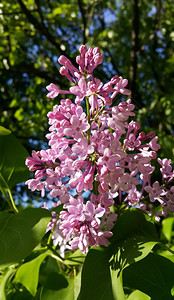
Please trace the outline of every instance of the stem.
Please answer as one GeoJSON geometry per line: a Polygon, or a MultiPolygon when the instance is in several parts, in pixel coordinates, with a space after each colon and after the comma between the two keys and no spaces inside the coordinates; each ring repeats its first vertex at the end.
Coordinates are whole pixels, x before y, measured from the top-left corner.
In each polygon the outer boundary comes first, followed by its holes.
{"type": "Polygon", "coordinates": [[[18,210],[15,204],[12,194],[10,189],[8,189],[8,193],[10,197],[11,202],[11,206],[16,214],[17,212],[18,214],[18,210]]]}
{"type": "Polygon", "coordinates": [[[98,181],[94,181],[93,189],[93,193],[96,195],[98,195],[99,194],[98,190],[99,182],[98,181]]]}
{"type": "Polygon", "coordinates": [[[120,188],[119,191],[119,203],[122,203],[122,193],[120,188]]]}
{"type": "Polygon", "coordinates": [[[49,250],[51,250],[51,251],[56,257],[60,262],[64,264],[64,262],[60,255],[58,254],[56,250],[52,248],[48,243],[47,245],[46,245],[49,250]]]}
{"type": "Polygon", "coordinates": [[[42,249],[46,249],[46,248],[50,250],[54,255],[54,257],[55,255],[57,259],[62,263],[64,263],[63,259],[61,257],[57,252],[55,249],[53,249],[51,245],[46,243],[43,241],[41,242],[46,246],[42,249]]]}
{"type": "Polygon", "coordinates": [[[101,109],[97,112],[93,120],[97,120],[96,119],[100,113],[101,113],[105,106],[104,104],[101,109]]]}
{"type": "Polygon", "coordinates": [[[52,230],[51,231],[50,235],[49,235],[47,244],[51,245],[52,237],[54,231],[57,224],[57,222],[59,218],[59,214],[58,213],[56,220],[56,221],[52,230]]]}
{"type": "MultiPolygon", "coordinates": [[[[89,125],[91,125],[90,114],[89,101],[87,97],[85,97],[86,103],[86,107],[87,111],[88,121],[89,125]]],[[[91,126],[90,127],[87,132],[87,134],[88,146],[90,144],[90,140],[91,126]]]]}
{"type": "Polygon", "coordinates": [[[168,247],[162,243],[159,243],[163,249],[167,250],[168,251],[173,254],[174,254],[174,251],[172,250],[168,247]]]}
{"type": "Polygon", "coordinates": [[[5,199],[8,203],[11,208],[12,208],[15,213],[18,213],[18,209],[17,209],[15,204],[14,201],[11,191],[7,183],[1,173],[0,174],[0,189],[5,198],[5,199]],[[7,193],[8,191],[9,196],[8,198],[7,193]],[[10,196],[10,200],[9,198],[10,196]],[[6,188],[3,188],[4,187],[6,188]]]}
{"type": "Polygon", "coordinates": [[[12,208],[11,201],[10,201],[2,187],[0,187],[0,189],[2,193],[3,194],[5,199],[11,208],[12,208]]]}

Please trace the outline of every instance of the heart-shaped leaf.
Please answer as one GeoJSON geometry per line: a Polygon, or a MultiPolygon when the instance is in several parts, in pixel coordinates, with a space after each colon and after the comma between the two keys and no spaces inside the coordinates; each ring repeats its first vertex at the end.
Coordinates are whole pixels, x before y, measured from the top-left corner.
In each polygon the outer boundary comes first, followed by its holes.
{"type": "Polygon", "coordinates": [[[39,276],[39,272],[41,264],[48,255],[51,255],[51,251],[48,250],[48,251],[39,255],[34,259],[28,262],[21,265],[17,271],[14,282],[19,282],[23,284],[32,295],[35,296],[37,291],[38,282],[39,276]]]}
{"type": "Polygon", "coordinates": [[[43,237],[46,231],[47,225],[51,218],[51,215],[49,211],[41,208],[28,208],[16,214],[12,214],[4,212],[0,213],[0,258],[0,265],[3,266],[18,262],[22,259],[29,255],[32,250],[36,247],[43,237]]]}

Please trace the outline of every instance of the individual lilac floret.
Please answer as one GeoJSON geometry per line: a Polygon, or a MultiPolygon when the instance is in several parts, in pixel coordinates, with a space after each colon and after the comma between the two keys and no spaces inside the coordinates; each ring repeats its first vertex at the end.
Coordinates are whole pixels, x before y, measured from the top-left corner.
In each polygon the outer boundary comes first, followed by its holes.
{"type": "Polygon", "coordinates": [[[169,159],[169,160],[165,158],[163,159],[158,158],[158,163],[163,167],[161,168],[160,169],[160,170],[162,174],[164,180],[167,180],[168,178],[169,181],[173,179],[174,177],[174,171],[172,169],[171,163],[171,159],[169,159]]]}
{"type": "Polygon", "coordinates": [[[161,186],[160,186],[158,181],[157,181],[153,183],[152,187],[150,186],[148,186],[144,188],[147,193],[149,193],[149,197],[151,202],[154,202],[156,200],[160,202],[161,203],[163,203],[162,197],[167,193],[162,189],[161,190],[161,186]]]}
{"type": "Polygon", "coordinates": [[[54,98],[58,96],[60,94],[71,94],[71,92],[63,90],[60,90],[55,84],[51,83],[51,84],[46,87],[46,88],[49,92],[47,95],[48,98],[54,98]]]}
{"type": "Polygon", "coordinates": [[[137,205],[135,206],[140,207],[140,200],[142,195],[141,192],[140,192],[137,190],[135,185],[132,185],[132,188],[130,189],[128,194],[124,201],[125,203],[127,200],[130,206],[134,206],[137,205]]]}
{"type": "Polygon", "coordinates": [[[169,191],[168,190],[167,196],[169,199],[173,204],[174,206],[174,186],[172,186],[169,191]]]}

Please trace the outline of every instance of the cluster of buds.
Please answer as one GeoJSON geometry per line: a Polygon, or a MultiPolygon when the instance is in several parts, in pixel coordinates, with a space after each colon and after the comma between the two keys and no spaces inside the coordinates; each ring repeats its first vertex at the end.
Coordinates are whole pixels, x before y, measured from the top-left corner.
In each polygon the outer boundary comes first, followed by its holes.
{"type": "Polygon", "coordinates": [[[49,92],[47,97],[53,98],[62,93],[75,95],[74,103],[69,99],[60,100],[60,105],[55,105],[52,112],[48,113],[50,133],[46,136],[49,141],[50,149],[32,152],[32,157],[27,158],[26,163],[30,170],[35,172],[35,178],[25,182],[31,190],[41,191],[42,198],[47,190],[53,198],[55,207],[63,203],[63,209],[57,218],[55,214],[47,229],[54,229],[53,238],[53,243],[60,246],[61,254],[67,249],[79,249],[85,254],[91,246],[108,245],[108,238],[112,236],[111,230],[115,223],[120,207],[137,207],[144,210],[150,214],[149,208],[148,201],[159,203],[161,208],[154,212],[157,218],[167,214],[169,210],[174,212],[174,188],[171,184],[174,174],[169,159],[157,160],[161,166],[162,178],[162,185],[157,182],[151,184],[151,176],[155,168],[151,162],[158,157],[156,153],[160,147],[157,142],[158,138],[154,132],[145,133],[140,131],[140,124],[132,120],[128,122],[129,117],[133,117],[134,106],[129,99],[121,102],[116,106],[111,106],[117,94],[130,95],[129,90],[125,88],[128,80],[115,75],[108,83],[104,84],[93,75],[93,70],[101,63],[103,58],[98,48],[88,49],[83,45],[79,48],[80,54],[76,59],[79,68],[75,67],[67,57],[61,56],[58,60],[61,65],[60,74],[67,77],[72,85],[68,91],[61,90],[53,83],[46,87],[49,92]],[[89,196],[87,200],[83,198],[84,192],[88,192],[89,196]]]}

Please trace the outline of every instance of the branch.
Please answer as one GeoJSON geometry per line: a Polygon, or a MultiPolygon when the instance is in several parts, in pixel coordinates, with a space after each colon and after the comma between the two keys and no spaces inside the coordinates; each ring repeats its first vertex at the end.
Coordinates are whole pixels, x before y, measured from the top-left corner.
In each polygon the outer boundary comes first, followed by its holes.
{"type": "Polygon", "coordinates": [[[160,16],[161,6],[161,0],[156,0],[156,12],[154,25],[153,36],[153,41],[151,55],[152,65],[151,63],[152,71],[152,72],[156,81],[157,82],[159,87],[162,92],[164,92],[166,91],[165,87],[161,82],[161,75],[158,70],[157,56],[157,52],[156,50],[158,47],[158,41],[157,32],[159,29],[160,16]]]}
{"type": "MultiPolygon", "coordinates": [[[[16,15],[23,14],[23,12],[21,9],[20,11],[6,12],[0,12],[0,15],[6,16],[11,15],[16,15]]],[[[30,10],[30,12],[37,12],[37,9],[32,9],[34,10],[30,10]]]]}
{"type": "Polygon", "coordinates": [[[30,10],[28,10],[24,3],[23,4],[22,0],[17,0],[20,6],[27,18],[30,23],[32,23],[36,30],[40,30],[38,31],[45,36],[52,45],[53,45],[59,50],[60,54],[65,55],[66,55],[66,52],[61,49],[59,44],[60,43],[56,42],[54,35],[53,37],[42,22],[42,25],[32,14],[30,10]]]}
{"type": "Polygon", "coordinates": [[[86,12],[83,5],[83,0],[78,0],[78,3],[82,18],[83,24],[83,44],[86,44],[87,40],[86,35],[87,22],[86,17],[86,12]]]}
{"type": "Polygon", "coordinates": [[[37,8],[41,21],[42,27],[45,27],[44,20],[40,6],[40,0],[35,0],[35,1],[37,8]]]}
{"type": "Polygon", "coordinates": [[[130,62],[131,62],[130,66],[129,77],[129,82],[132,95],[132,98],[136,100],[137,98],[136,78],[137,76],[137,64],[138,60],[137,59],[137,55],[139,48],[139,15],[138,0],[132,0],[133,10],[132,24],[131,43],[130,62]]]}

